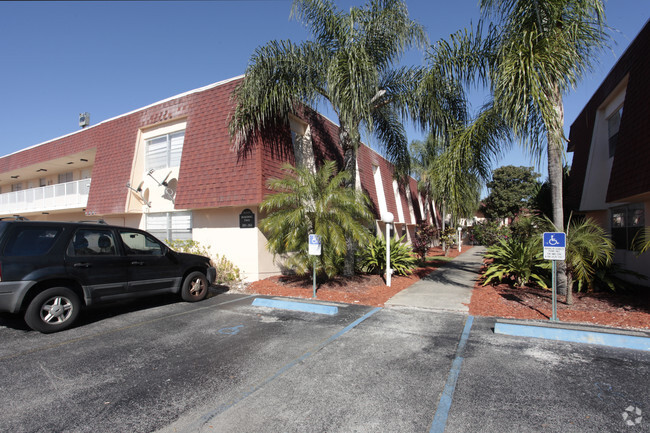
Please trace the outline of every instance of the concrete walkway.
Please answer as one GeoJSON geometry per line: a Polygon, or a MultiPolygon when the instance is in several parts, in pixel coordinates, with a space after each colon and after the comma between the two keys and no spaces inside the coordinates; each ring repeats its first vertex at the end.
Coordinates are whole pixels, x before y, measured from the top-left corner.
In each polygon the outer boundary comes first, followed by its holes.
{"type": "Polygon", "coordinates": [[[481,246],[474,246],[448,263],[394,296],[385,303],[386,307],[402,306],[436,310],[450,311],[467,313],[473,287],[478,276],[478,272],[482,264],[485,248],[481,246]]]}

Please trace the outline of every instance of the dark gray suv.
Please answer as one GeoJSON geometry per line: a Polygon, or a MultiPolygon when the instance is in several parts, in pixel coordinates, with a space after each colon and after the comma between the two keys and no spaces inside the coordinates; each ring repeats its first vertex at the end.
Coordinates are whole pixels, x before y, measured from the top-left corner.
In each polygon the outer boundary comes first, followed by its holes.
{"type": "Polygon", "coordinates": [[[32,329],[45,333],[56,332],[67,328],[74,323],[82,307],[103,302],[167,293],[180,293],[182,299],[192,302],[204,299],[215,277],[215,268],[211,266],[208,257],[176,252],[147,232],[138,229],[95,223],[52,222],[17,220],[1,220],[0,225],[0,312],[23,313],[26,322],[32,329]]]}

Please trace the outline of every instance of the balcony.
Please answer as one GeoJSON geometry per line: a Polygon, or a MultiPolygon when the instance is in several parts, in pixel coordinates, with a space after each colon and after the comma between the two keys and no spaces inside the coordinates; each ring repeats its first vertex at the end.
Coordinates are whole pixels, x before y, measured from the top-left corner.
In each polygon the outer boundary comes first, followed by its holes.
{"type": "Polygon", "coordinates": [[[84,208],[87,204],[91,178],[81,180],[45,186],[7,193],[0,194],[0,215],[9,215],[36,212],[84,208]]]}

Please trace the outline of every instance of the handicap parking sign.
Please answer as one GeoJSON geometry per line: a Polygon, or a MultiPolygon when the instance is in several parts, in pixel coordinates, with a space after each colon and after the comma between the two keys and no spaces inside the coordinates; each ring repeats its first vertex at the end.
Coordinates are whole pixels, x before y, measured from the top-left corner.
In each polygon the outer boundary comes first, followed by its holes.
{"type": "Polygon", "coordinates": [[[321,254],[321,236],[313,234],[309,234],[309,255],[315,255],[320,256],[321,254]]]}
{"type": "Polygon", "coordinates": [[[543,241],[544,247],[557,247],[566,248],[566,237],[565,233],[561,232],[544,232],[543,235],[543,241]]]}
{"type": "Polygon", "coordinates": [[[566,237],[565,233],[561,232],[543,232],[543,237],[544,259],[547,260],[565,260],[566,237]]]}

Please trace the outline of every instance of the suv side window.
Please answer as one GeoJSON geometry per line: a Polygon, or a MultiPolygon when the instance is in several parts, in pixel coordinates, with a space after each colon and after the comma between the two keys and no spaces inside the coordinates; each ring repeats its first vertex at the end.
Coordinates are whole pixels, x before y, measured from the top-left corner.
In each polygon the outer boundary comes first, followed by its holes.
{"type": "Polygon", "coordinates": [[[127,256],[128,255],[140,255],[163,256],[163,245],[153,238],[140,232],[130,231],[120,231],[120,235],[125,246],[127,256]]]}
{"type": "Polygon", "coordinates": [[[91,229],[78,229],[75,233],[68,247],[67,252],[68,256],[111,256],[116,255],[115,241],[113,233],[109,230],[91,229]]]}
{"type": "Polygon", "coordinates": [[[4,250],[4,255],[9,256],[37,256],[47,254],[52,247],[61,232],[61,228],[49,227],[18,227],[11,233],[4,250]]]}

